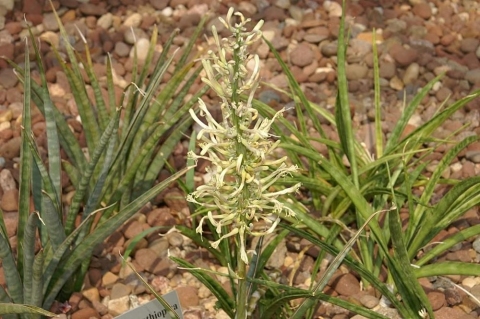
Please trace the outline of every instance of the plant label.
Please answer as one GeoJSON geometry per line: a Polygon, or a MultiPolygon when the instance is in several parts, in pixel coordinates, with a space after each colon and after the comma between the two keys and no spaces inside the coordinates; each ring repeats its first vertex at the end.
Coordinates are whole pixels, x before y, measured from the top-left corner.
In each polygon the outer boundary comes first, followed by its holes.
{"type": "MultiPolygon", "coordinates": [[[[158,300],[155,299],[147,303],[139,306],[121,315],[116,317],[116,319],[173,319],[168,313],[168,312],[162,305],[158,300]]],[[[183,319],[182,311],[178,296],[176,291],[172,291],[167,294],[162,296],[164,299],[172,308],[178,315],[180,319],[183,319]]]]}

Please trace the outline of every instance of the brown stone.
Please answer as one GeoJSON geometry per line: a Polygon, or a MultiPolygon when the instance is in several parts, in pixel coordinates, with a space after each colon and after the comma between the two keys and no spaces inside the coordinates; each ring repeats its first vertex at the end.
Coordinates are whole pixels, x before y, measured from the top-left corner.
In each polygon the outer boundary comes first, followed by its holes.
{"type": "Polygon", "coordinates": [[[340,276],[334,281],[332,286],[336,292],[340,295],[349,296],[353,295],[359,292],[360,290],[360,284],[357,278],[351,274],[347,273],[340,276]]]}
{"type": "Polygon", "coordinates": [[[194,287],[188,286],[183,286],[185,287],[180,287],[176,288],[176,291],[179,297],[180,303],[183,309],[184,308],[195,307],[199,305],[198,289],[194,287]]]}
{"type": "Polygon", "coordinates": [[[406,67],[415,62],[418,56],[418,54],[416,50],[406,48],[399,44],[397,44],[392,46],[390,50],[390,52],[392,56],[398,65],[402,67],[406,67]]]}
{"type": "Polygon", "coordinates": [[[16,189],[5,190],[1,198],[1,200],[0,207],[1,207],[3,211],[10,212],[18,211],[18,204],[19,206],[18,197],[18,190],[16,189]]]}
{"type": "Polygon", "coordinates": [[[414,6],[412,10],[415,15],[420,17],[426,20],[430,18],[432,14],[432,10],[428,2],[422,2],[415,5],[414,6]]]}
{"type": "Polygon", "coordinates": [[[312,63],[314,58],[314,54],[312,49],[311,49],[309,45],[305,44],[301,44],[291,51],[290,55],[290,59],[293,65],[295,65],[299,67],[304,67],[312,63]]]}
{"type": "Polygon", "coordinates": [[[426,295],[432,307],[433,311],[435,311],[441,308],[445,305],[446,302],[444,293],[443,293],[439,291],[432,291],[426,295]]]}
{"type": "Polygon", "coordinates": [[[147,213],[147,221],[149,225],[153,227],[156,226],[172,226],[176,224],[175,218],[174,217],[171,213],[169,208],[165,207],[163,208],[158,208],[151,211],[147,213]]]}
{"type": "Polygon", "coordinates": [[[100,315],[95,309],[91,308],[83,308],[72,314],[71,319],[87,319],[98,318],[102,317],[100,315]]]}
{"type": "Polygon", "coordinates": [[[131,239],[138,235],[147,228],[148,228],[148,224],[139,222],[138,220],[131,220],[124,226],[123,231],[125,238],[130,239],[131,239]]]}
{"type": "Polygon", "coordinates": [[[463,316],[467,315],[462,311],[457,308],[452,308],[444,307],[434,312],[435,318],[438,319],[458,319],[462,318],[463,319],[467,319],[463,316]]]}
{"type": "Polygon", "coordinates": [[[166,204],[171,210],[175,212],[179,212],[183,209],[189,206],[185,198],[185,195],[179,190],[174,188],[167,191],[164,196],[164,200],[166,204]]]}
{"type": "Polygon", "coordinates": [[[111,299],[117,299],[127,296],[131,293],[131,287],[121,283],[115,283],[112,288],[110,296],[111,299]]]}
{"type": "Polygon", "coordinates": [[[143,268],[147,271],[156,275],[165,276],[170,272],[170,266],[171,262],[166,258],[160,259],[154,251],[148,248],[138,250],[135,254],[135,261],[143,268]]]}

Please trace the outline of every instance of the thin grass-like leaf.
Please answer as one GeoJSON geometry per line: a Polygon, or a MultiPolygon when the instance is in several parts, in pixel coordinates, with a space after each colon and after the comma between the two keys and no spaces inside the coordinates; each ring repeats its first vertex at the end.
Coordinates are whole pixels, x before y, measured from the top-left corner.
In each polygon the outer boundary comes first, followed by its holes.
{"type": "Polygon", "coordinates": [[[375,137],[376,157],[380,159],[383,155],[383,143],[382,122],[381,115],[380,92],[380,80],[379,69],[378,54],[376,40],[376,31],[374,28],[372,31],[373,36],[372,43],[373,55],[374,77],[374,95],[375,117],[375,137]]]}
{"type": "Polygon", "coordinates": [[[96,245],[100,243],[104,240],[114,231],[126,221],[150,200],[174,181],[184,174],[190,168],[187,167],[156,185],[126,206],[121,210],[115,214],[109,219],[97,226],[93,232],[86,236],[84,240],[79,244],[66,261],[60,263],[58,267],[58,271],[54,273],[52,280],[45,295],[43,306],[45,308],[49,308],[57,295],[66,282],[84,260],[85,256],[89,256],[96,245]]]}
{"type": "Polygon", "coordinates": [[[480,268],[478,264],[474,262],[470,263],[453,261],[446,261],[442,262],[437,262],[433,264],[426,265],[419,268],[414,268],[413,270],[418,279],[419,278],[434,276],[447,276],[451,275],[472,276],[476,277],[480,276],[480,268]]]}
{"type": "MultiPolygon", "coordinates": [[[[345,264],[364,278],[392,303],[394,307],[402,313],[404,307],[401,302],[399,302],[395,295],[390,290],[387,285],[383,283],[369,270],[365,268],[365,266],[357,262],[347,255],[343,261],[345,264]]],[[[324,250],[329,254],[333,256],[337,256],[340,252],[340,250],[331,246],[324,241],[317,238],[313,236],[309,233],[297,227],[287,224],[280,223],[280,226],[286,229],[300,237],[305,239],[324,250]]]]}
{"type": "MultiPolygon", "coordinates": [[[[449,169],[449,166],[453,160],[457,157],[458,153],[469,145],[477,141],[480,138],[477,136],[471,136],[466,138],[462,141],[451,148],[442,158],[426,184],[419,202],[429,203],[432,196],[445,169],[449,169]]],[[[417,205],[416,209],[410,212],[409,218],[409,222],[406,234],[407,245],[415,237],[420,227],[430,228],[431,225],[425,223],[427,220],[423,217],[427,207],[421,205],[417,205]]],[[[410,260],[417,253],[411,250],[409,252],[410,260]]]]}
{"type": "Polygon", "coordinates": [[[11,314],[38,314],[43,315],[49,317],[54,317],[57,315],[41,308],[29,305],[17,304],[0,303],[0,315],[11,314]]]}
{"type": "Polygon", "coordinates": [[[439,201],[435,207],[435,214],[428,214],[424,223],[431,226],[428,228],[420,227],[417,233],[413,238],[412,242],[409,247],[409,255],[411,255],[413,251],[417,251],[422,247],[428,244],[435,236],[439,232],[445,228],[469,209],[480,203],[480,177],[473,177],[458,183],[439,201]]]}
{"type": "MultiPolygon", "coordinates": [[[[346,71],[345,67],[346,61],[346,49],[347,45],[345,41],[345,15],[342,15],[340,24],[337,55],[338,56],[337,71],[338,91],[335,112],[338,134],[340,138],[341,144],[345,154],[350,162],[350,166],[353,183],[359,189],[357,158],[355,155],[355,151],[354,142],[355,140],[352,129],[352,124],[349,100],[348,99],[348,87],[346,77],[346,71]]],[[[346,8],[346,1],[342,0],[342,6],[345,13],[346,8]]],[[[364,223],[361,220],[360,223],[364,223]]]]}
{"type": "Polygon", "coordinates": [[[423,266],[429,261],[438,256],[457,244],[461,243],[465,241],[470,238],[472,238],[480,234],[480,225],[475,225],[464,229],[458,232],[443,240],[439,243],[436,243],[434,247],[427,251],[421,257],[415,264],[417,266],[423,266]]]}
{"type": "MultiPolygon", "coordinates": [[[[353,246],[356,242],[363,230],[374,217],[379,213],[383,213],[391,211],[391,210],[380,211],[376,213],[371,215],[362,226],[358,230],[355,234],[335,257],[328,267],[325,273],[311,292],[315,294],[322,292],[335,272],[340,266],[343,261],[353,246]]],[[[315,300],[313,299],[307,299],[302,302],[295,312],[291,319],[301,319],[310,308],[314,306],[315,300]]]]}
{"type": "Polygon", "coordinates": [[[413,268],[410,264],[410,260],[408,257],[406,246],[404,240],[404,236],[398,210],[393,210],[388,216],[393,248],[393,256],[388,259],[388,266],[399,293],[402,299],[410,313],[410,318],[421,318],[418,313],[423,309],[426,309],[431,318],[433,318],[433,311],[426,295],[423,289],[416,278],[413,272],[413,268]]]}
{"type": "MultiPolygon", "coordinates": [[[[172,318],[179,319],[181,319],[180,318],[173,308],[171,306],[163,297],[159,295],[153,287],[149,285],[147,281],[139,274],[131,264],[127,262],[128,267],[135,273],[137,277],[144,285],[150,293],[154,295],[154,296],[162,305],[167,311],[167,315],[172,318]]],[[[123,256],[121,256],[122,260],[123,260],[122,263],[125,263],[125,260],[123,256]]]]}
{"type": "Polygon", "coordinates": [[[207,287],[218,300],[221,309],[225,311],[230,318],[233,318],[235,309],[234,302],[231,298],[223,288],[218,281],[213,278],[204,271],[187,262],[182,259],[170,256],[170,259],[182,267],[189,270],[189,272],[207,287]]]}
{"type": "Polygon", "coordinates": [[[368,318],[375,319],[387,319],[387,318],[373,311],[357,305],[351,302],[319,292],[315,293],[305,290],[297,288],[259,279],[247,279],[250,281],[259,285],[265,286],[269,288],[274,288],[285,291],[285,292],[274,297],[276,298],[268,305],[268,307],[262,315],[262,319],[273,318],[278,311],[282,309],[282,304],[294,299],[304,298],[307,299],[312,299],[316,302],[321,301],[328,302],[368,318]]]}
{"type": "Polygon", "coordinates": [[[385,148],[385,152],[388,153],[398,146],[402,133],[403,133],[408,122],[423,99],[428,93],[432,88],[434,84],[440,80],[443,75],[439,75],[428,83],[411,101],[402,113],[400,118],[397,123],[393,129],[391,134],[386,144],[385,148]]]}

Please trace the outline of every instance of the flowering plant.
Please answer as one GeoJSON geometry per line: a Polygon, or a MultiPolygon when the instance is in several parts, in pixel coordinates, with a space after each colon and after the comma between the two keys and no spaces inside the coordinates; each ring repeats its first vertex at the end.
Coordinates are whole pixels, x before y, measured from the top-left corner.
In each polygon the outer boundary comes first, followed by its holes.
{"type": "Polygon", "coordinates": [[[237,301],[237,318],[245,317],[240,309],[245,303],[245,270],[249,260],[246,248],[247,235],[262,236],[273,232],[280,220],[280,215],[294,216],[295,212],[286,206],[277,198],[281,195],[295,192],[300,188],[300,183],[279,191],[270,191],[272,187],[278,179],[297,170],[296,166],[286,165],[287,156],[277,159],[271,155],[281,141],[272,142],[270,128],[274,120],[286,110],[279,110],[272,119],[262,118],[252,104],[254,94],[259,85],[260,62],[258,56],[248,53],[248,47],[263,36],[260,29],[264,21],[259,21],[251,31],[247,31],[246,25],[250,20],[231,8],[228,12],[225,20],[220,18],[225,27],[232,32],[232,37],[220,39],[214,25],[212,31],[217,51],[208,51],[208,57],[202,61],[206,76],[201,79],[214,90],[221,100],[222,122],[217,122],[210,113],[205,103],[199,98],[200,113],[207,122],[203,123],[191,108],[190,113],[193,118],[201,127],[198,137],[202,151],[198,155],[191,151],[188,156],[195,160],[202,158],[212,163],[207,172],[211,175],[210,181],[199,187],[187,197],[188,200],[209,209],[208,213],[201,219],[196,231],[201,234],[204,222],[208,219],[221,237],[210,245],[215,248],[226,238],[236,236],[239,251],[236,276],[239,282],[237,301]],[[254,66],[250,76],[246,65],[253,58],[254,66]],[[259,230],[254,230],[254,222],[263,222],[265,226],[259,230]],[[241,99],[241,95],[249,96],[245,101],[241,99]],[[231,22],[238,17],[239,23],[231,22]]]}
{"type": "Polygon", "coordinates": [[[239,12],[234,13],[231,7],[225,20],[220,18],[223,23],[233,34],[233,38],[220,40],[214,26],[212,30],[218,52],[209,51],[209,58],[202,61],[206,74],[202,81],[209,85],[220,96],[223,119],[222,123],[218,123],[209,112],[205,103],[199,98],[200,114],[206,118],[206,125],[198,118],[194,111],[190,110],[191,115],[202,128],[198,135],[201,149],[200,156],[190,151],[189,156],[194,159],[202,158],[212,163],[208,171],[211,175],[210,181],[188,196],[188,200],[212,209],[202,218],[196,232],[201,233],[204,220],[208,219],[216,228],[217,233],[221,234],[223,226],[230,226],[231,230],[211,245],[216,248],[221,240],[238,234],[242,262],[249,263],[245,245],[245,235],[262,236],[272,232],[280,220],[279,215],[283,212],[288,215],[296,215],[293,211],[284,205],[277,199],[280,195],[294,192],[299,189],[300,184],[275,192],[269,192],[270,187],[281,177],[296,171],[298,167],[286,165],[287,156],[277,159],[271,159],[271,155],[280,141],[272,142],[270,128],[275,118],[283,113],[285,109],[280,110],[272,119],[261,118],[251,102],[259,83],[259,56],[248,54],[248,46],[260,38],[263,21],[259,22],[252,31],[246,31],[245,25],[250,21],[239,12]],[[262,220],[268,225],[263,231],[253,231],[253,223],[262,220]],[[254,59],[255,65],[252,73],[248,78],[248,71],[245,66],[250,59],[254,59]],[[240,17],[240,22],[233,25],[231,21],[233,15],[240,17]],[[246,93],[249,97],[246,102],[240,101],[239,96],[246,93]],[[266,177],[263,173],[273,167],[275,169],[266,177]],[[227,60],[227,54],[232,54],[233,60],[227,60]]]}

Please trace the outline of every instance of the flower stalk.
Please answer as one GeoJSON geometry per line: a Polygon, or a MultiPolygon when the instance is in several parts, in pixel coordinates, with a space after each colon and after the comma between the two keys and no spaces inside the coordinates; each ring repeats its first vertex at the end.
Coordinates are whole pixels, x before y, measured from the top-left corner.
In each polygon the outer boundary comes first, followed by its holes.
{"type": "Polygon", "coordinates": [[[246,271],[249,258],[246,246],[248,236],[263,236],[273,232],[280,221],[280,215],[295,216],[294,212],[279,200],[280,196],[295,192],[299,189],[300,184],[278,191],[270,192],[277,180],[296,171],[298,167],[286,165],[286,157],[275,159],[272,154],[280,141],[272,142],[270,130],[273,121],[286,110],[281,110],[270,119],[261,117],[252,105],[254,94],[259,85],[260,62],[258,56],[249,53],[249,46],[256,41],[260,40],[263,21],[258,22],[252,30],[247,31],[247,24],[251,21],[231,8],[225,19],[219,18],[225,27],[232,33],[232,37],[220,39],[214,25],[212,31],[217,51],[208,51],[208,57],[202,60],[206,76],[201,79],[214,90],[221,100],[222,122],[217,122],[209,112],[205,103],[199,98],[198,108],[206,123],[202,122],[192,109],[190,115],[201,127],[198,137],[201,150],[199,155],[189,152],[189,157],[195,160],[202,158],[212,163],[207,170],[211,176],[210,181],[196,189],[186,199],[210,209],[200,221],[196,231],[201,234],[204,222],[208,220],[215,228],[220,238],[211,244],[215,249],[223,239],[234,238],[238,248],[236,269],[238,281],[236,318],[242,319],[246,317],[247,294],[246,289],[246,271]],[[249,72],[246,65],[250,60],[254,61],[253,71],[249,72]],[[263,228],[254,230],[254,223],[262,222],[263,228]],[[241,97],[245,95],[249,97],[244,101],[241,97]]]}

